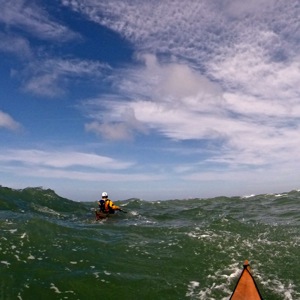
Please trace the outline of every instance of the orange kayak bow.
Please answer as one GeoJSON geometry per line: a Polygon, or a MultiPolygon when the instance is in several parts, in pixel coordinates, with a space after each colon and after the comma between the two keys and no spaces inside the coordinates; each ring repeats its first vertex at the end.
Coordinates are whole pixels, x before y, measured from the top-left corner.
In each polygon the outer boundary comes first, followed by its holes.
{"type": "Polygon", "coordinates": [[[249,263],[247,259],[244,263],[244,268],[240,276],[233,292],[230,298],[230,300],[259,300],[263,299],[259,291],[255,281],[251,273],[249,263]]]}

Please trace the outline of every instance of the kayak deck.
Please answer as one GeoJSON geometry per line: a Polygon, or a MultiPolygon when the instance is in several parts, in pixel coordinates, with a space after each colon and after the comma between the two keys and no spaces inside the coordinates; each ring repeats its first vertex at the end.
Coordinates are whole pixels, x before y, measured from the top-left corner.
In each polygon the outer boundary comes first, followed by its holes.
{"type": "Polygon", "coordinates": [[[230,298],[230,300],[259,300],[263,299],[259,291],[255,281],[251,273],[249,263],[247,259],[244,263],[244,267],[233,292],[230,298]]]}
{"type": "Polygon", "coordinates": [[[101,212],[97,210],[95,210],[95,216],[96,220],[105,219],[110,215],[107,213],[101,212]]]}

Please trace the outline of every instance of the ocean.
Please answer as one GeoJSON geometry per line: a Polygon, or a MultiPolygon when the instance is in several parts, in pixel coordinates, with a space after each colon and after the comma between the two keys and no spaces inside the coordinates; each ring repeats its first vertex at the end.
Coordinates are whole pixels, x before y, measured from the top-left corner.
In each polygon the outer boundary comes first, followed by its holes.
{"type": "Polygon", "coordinates": [[[248,259],[254,276],[263,298],[268,300],[283,299],[300,299],[300,270],[299,266],[300,232],[300,191],[294,191],[278,194],[267,194],[245,197],[219,197],[208,199],[194,199],[159,201],[160,200],[146,201],[136,199],[113,201],[128,213],[119,212],[111,217],[101,221],[96,221],[94,210],[98,203],[76,202],[61,197],[52,190],[40,188],[29,188],[17,190],[0,186],[0,299],[115,299],[120,300],[175,299],[229,299],[243,266],[244,260],[248,259]]]}

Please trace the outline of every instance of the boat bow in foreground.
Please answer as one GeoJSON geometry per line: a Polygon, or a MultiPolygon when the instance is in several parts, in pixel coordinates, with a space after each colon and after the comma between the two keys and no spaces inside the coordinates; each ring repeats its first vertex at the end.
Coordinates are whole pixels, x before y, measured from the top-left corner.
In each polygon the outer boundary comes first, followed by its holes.
{"type": "Polygon", "coordinates": [[[233,292],[230,298],[230,300],[259,300],[263,299],[259,291],[255,281],[251,273],[249,263],[247,259],[244,263],[244,268],[240,276],[233,292]]]}

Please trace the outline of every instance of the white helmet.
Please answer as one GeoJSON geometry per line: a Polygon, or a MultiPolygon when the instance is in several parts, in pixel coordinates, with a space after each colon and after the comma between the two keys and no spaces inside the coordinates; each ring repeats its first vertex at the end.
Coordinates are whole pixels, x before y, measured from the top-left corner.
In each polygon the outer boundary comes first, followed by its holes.
{"type": "Polygon", "coordinates": [[[102,197],[107,197],[108,196],[107,192],[103,192],[102,195],[102,197]]]}

